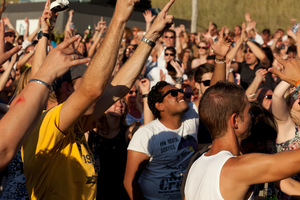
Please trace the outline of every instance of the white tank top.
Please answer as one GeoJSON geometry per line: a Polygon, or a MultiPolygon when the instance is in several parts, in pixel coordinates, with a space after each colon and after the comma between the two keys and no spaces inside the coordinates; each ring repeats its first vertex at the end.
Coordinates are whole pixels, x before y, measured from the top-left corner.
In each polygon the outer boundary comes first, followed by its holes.
{"type": "Polygon", "coordinates": [[[220,151],[219,153],[211,156],[206,156],[203,154],[200,158],[195,161],[190,169],[186,182],[185,189],[184,188],[185,196],[186,200],[223,200],[220,190],[220,175],[222,168],[226,162],[230,158],[235,157],[231,152],[227,151],[220,151]]]}

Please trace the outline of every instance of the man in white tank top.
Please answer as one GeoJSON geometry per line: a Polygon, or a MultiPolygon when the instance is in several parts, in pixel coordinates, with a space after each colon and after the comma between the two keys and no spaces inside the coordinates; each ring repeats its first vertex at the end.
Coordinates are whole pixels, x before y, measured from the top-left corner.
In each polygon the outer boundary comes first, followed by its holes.
{"type": "Polygon", "coordinates": [[[202,199],[207,200],[229,199],[231,200],[248,198],[250,195],[249,189],[251,185],[256,184],[277,181],[291,176],[300,172],[300,150],[288,151],[272,155],[255,153],[240,155],[240,149],[241,141],[248,136],[251,125],[251,120],[250,105],[241,87],[233,83],[225,82],[219,82],[205,91],[201,100],[199,108],[199,116],[210,131],[213,140],[212,145],[210,150],[195,161],[189,171],[184,190],[186,200],[202,199]]]}

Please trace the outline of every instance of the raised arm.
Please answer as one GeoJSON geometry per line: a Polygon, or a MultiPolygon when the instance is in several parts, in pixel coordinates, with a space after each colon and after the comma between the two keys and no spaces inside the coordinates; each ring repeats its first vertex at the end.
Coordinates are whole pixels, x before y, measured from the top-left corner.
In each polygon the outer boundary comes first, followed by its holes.
{"type": "MultiPolygon", "coordinates": [[[[115,11],[110,24],[106,35],[102,44],[91,61],[87,70],[85,73],[79,88],[73,92],[71,96],[67,99],[65,103],[62,107],[60,114],[59,129],[63,132],[71,125],[77,121],[89,108],[93,104],[94,104],[103,93],[110,79],[113,70],[115,65],[119,47],[123,33],[126,23],[130,16],[134,8],[134,4],[138,2],[138,0],[117,0],[115,11]]],[[[109,106],[103,110],[102,114],[109,106]]]]}
{"type": "MultiPolygon", "coordinates": [[[[156,18],[149,30],[144,37],[148,40],[152,41],[150,45],[145,42],[141,42],[133,54],[126,62],[117,73],[110,84],[105,90],[104,94],[100,98],[97,103],[95,111],[93,116],[95,120],[99,118],[106,109],[110,107],[113,103],[127,94],[134,83],[140,74],[143,69],[144,65],[152,50],[153,46],[151,46],[153,44],[160,38],[164,31],[166,29],[170,27],[172,23],[173,16],[167,15],[166,13],[169,7],[173,4],[174,0],[170,0],[166,7],[162,10],[156,18]]],[[[118,51],[118,49],[115,50],[118,51]]]]}
{"type": "Polygon", "coordinates": [[[263,50],[251,41],[247,40],[249,41],[246,41],[246,43],[249,47],[255,56],[259,59],[262,66],[262,67],[267,68],[271,67],[270,66],[270,62],[263,50]]]}
{"type": "Polygon", "coordinates": [[[70,67],[88,62],[90,59],[83,59],[73,60],[71,54],[74,52],[66,51],[66,48],[79,37],[74,37],[62,43],[53,50],[48,56],[39,72],[33,78],[41,81],[31,81],[18,96],[14,99],[8,112],[0,121],[0,129],[2,137],[0,143],[0,170],[2,170],[14,156],[19,149],[26,137],[31,131],[35,124],[38,120],[48,98],[49,90],[45,85],[50,85],[55,79],[65,73],[70,67]]]}
{"type": "Polygon", "coordinates": [[[219,39],[216,44],[213,45],[212,48],[216,56],[215,62],[216,62],[215,68],[212,77],[210,84],[211,86],[218,82],[218,81],[222,81],[226,80],[226,56],[230,48],[232,41],[228,36],[223,37],[224,27],[223,27],[220,34],[219,39]]]}
{"type": "Polygon", "coordinates": [[[103,21],[103,17],[101,17],[101,19],[98,23],[96,27],[94,36],[93,37],[93,42],[91,46],[88,51],[88,57],[92,58],[94,55],[96,51],[96,48],[98,44],[103,36],[103,35],[107,30],[107,28],[106,21],[103,21]]]}
{"type": "Polygon", "coordinates": [[[144,11],[143,15],[145,19],[146,25],[146,32],[148,32],[150,28],[152,22],[156,16],[157,15],[152,15],[151,11],[149,10],[145,10],[145,13],[144,11]]]}
{"type": "Polygon", "coordinates": [[[24,22],[25,20],[26,25],[24,35],[24,40],[28,37],[29,29],[29,22],[28,17],[25,17],[24,22]]]}
{"type": "Polygon", "coordinates": [[[4,43],[5,45],[4,35],[5,29],[5,25],[2,19],[0,22],[0,65],[1,65],[6,62],[9,58],[21,49],[21,46],[16,46],[10,50],[5,52],[4,43]]]}
{"type": "Polygon", "coordinates": [[[252,82],[249,86],[245,92],[247,97],[249,101],[253,101],[258,100],[254,97],[256,97],[256,93],[258,89],[258,88],[263,81],[265,81],[266,73],[267,75],[267,70],[265,69],[260,69],[255,72],[255,77],[252,82]]]}
{"type": "Polygon", "coordinates": [[[143,105],[144,121],[144,125],[148,124],[149,123],[155,119],[154,115],[153,115],[151,110],[150,109],[148,105],[148,96],[150,89],[150,81],[146,78],[145,78],[139,81],[139,87],[141,91],[142,95],[143,105]]]}
{"type": "Polygon", "coordinates": [[[44,8],[43,14],[41,18],[41,31],[44,36],[41,37],[38,42],[36,46],[36,48],[35,55],[33,59],[31,73],[31,77],[33,77],[37,72],[39,70],[47,55],[48,38],[49,36],[50,29],[46,21],[48,19],[50,20],[52,13],[49,9],[50,5],[50,0],[47,0],[47,1],[44,8]],[[48,34],[48,37],[45,36],[48,34]]]}
{"type": "Polygon", "coordinates": [[[13,65],[15,64],[17,55],[15,53],[12,57],[12,58],[10,62],[8,61],[7,60],[8,64],[8,65],[5,70],[0,77],[0,91],[2,91],[5,86],[7,81],[8,81],[9,77],[10,76],[13,69],[13,65]]]}
{"type": "Polygon", "coordinates": [[[18,40],[19,34],[16,30],[11,23],[9,18],[7,17],[3,17],[2,19],[7,27],[10,29],[14,30],[16,36],[14,42],[16,42],[17,38],[18,40]]]}

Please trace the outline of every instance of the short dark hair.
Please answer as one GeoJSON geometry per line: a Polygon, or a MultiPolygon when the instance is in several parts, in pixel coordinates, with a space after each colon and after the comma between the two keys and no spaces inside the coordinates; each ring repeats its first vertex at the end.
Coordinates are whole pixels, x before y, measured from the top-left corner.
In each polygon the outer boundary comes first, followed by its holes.
{"type": "Polygon", "coordinates": [[[176,54],[176,49],[174,47],[170,46],[171,47],[166,47],[165,52],[168,50],[175,54],[176,54]]]}
{"type": "Polygon", "coordinates": [[[204,63],[206,64],[203,64],[197,67],[196,72],[195,70],[194,78],[195,82],[196,82],[200,83],[202,80],[202,76],[206,73],[212,72],[211,73],[214,71],[214,65],[213,65],[209,63],[204,63]]]}
{"type": "Polygon", "coordinates": [[[176,32],[174,30],[170,29],[166,29],[164,32],[164,34],[168,32],[170,32],[174,34],[174,36],[176,36],[176,32]]]}
{"type": "Polygon", "coordinates": [[[245,98],[245,93],[244,89],[240,86],[236,84],[225,81],[220,81],[206,90],[201,99],[199,106],[199,117],[211,133],[212,139],[214,139],[222,136],[227,129],[227,123],[230,118],[234,113],[240,116],[246,106],[245,98]]]}
{"type": "Polygon", "coordinates": [[[263,29],[262,33],[265,35],[266,34],[271,35],[271,33],[270,29],[266,28],[267,29],[263,29]]]}
{"type": "Polygon", "coordinates": [[[151,90],[148,95],[148,105],[153,114],[156,118],[160,118],[160,112],[155,106],[155,105],[157,102],[161,102],[163,94],[162,89],[164,87],[171,84],[164,81],[159,81],[156,85],[151,88],[151,90]]]}

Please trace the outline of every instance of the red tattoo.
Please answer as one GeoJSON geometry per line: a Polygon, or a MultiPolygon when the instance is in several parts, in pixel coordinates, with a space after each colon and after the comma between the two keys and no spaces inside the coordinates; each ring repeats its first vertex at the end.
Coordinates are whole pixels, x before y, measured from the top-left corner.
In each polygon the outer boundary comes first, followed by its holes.
{"type": "Polygon", "coordinates": [[[16,103],[24,102],[25,100],[25,98],[23,96],[19,98],[16,103]]]}

